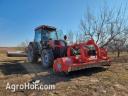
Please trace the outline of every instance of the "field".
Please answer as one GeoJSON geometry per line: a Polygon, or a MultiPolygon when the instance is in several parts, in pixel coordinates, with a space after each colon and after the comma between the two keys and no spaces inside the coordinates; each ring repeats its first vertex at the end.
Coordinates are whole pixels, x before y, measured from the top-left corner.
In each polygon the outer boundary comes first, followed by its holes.
{"type": "Polygon", "coordinates": [[[42,68],[40,62],[37,64],[31,64],[26,62],[26,58],[22,57],[18,58],[19,57],[7,57],[6,54],[5,49],[9,50],[5,48],[0,50],[0,96],[128,96],[128,53],[122,53],[120,58],[115,58],[115,54],[109,53],[110,56],[112,60],[111,65],[109,68],[93,68],[72,72],[66,76],[62,75],[57,75],[53,72],[52,68],[47,70],[42,68]],[[42,84],[54,84],[56,89],[48,91],[43,90],[17,90],[14,92],[9,91],[11,90],[6,90],[6,86],[7,82],[14,84],[22,84],[26,82],[31,82],[36,80],[40,80],[42,84]]]}

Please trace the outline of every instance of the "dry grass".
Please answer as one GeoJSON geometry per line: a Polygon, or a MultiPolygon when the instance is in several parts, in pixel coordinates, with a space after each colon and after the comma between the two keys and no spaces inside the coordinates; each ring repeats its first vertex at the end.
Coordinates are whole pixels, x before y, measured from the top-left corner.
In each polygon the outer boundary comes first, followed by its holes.
{"type": "Polygon", "coordinates": [[[8,51],[24,51],[26,49],[19,47],[0,47],[0,54],[3,54],[7,52],[8,51]]]}
{"type": "MultiPolygon", "coordinates": [[[[117,52],[108,52],[108,56],[113,57],[117,57],[117,52]]],[[[128,56],[128,52],[121,52],[120,56],[128,56]]]]}
{"type": "Polygon", "coordinates": [[[51,68],[46,70],[41,68],[40,65],[41,64],[33,64],[27,63],[25,62],[25,58],[10,57],[6,57],[6,54],[5,54],[1,52],[0,57],[0,96],[128,96],[128,60],[128,54],[126,53],[121,54],[121,57],[119,58],[115,57],[115,54],[109,53],[109,55],[112,59],[113,61],[109,69],[103,68],[95,68],[78,71],[70,73],[68,76],[61,76],[53,73],[51,68]],[[6,90],[5,87],[7,83],[8,82],[17,84],[22,83],[28,82],[32,80],[39,80],[44,84],[55,84],[56,88],[55,90],[49,91],[26,90],[21,91],[17,91],[13,93],[9,90],[6,90]],[[8,67],[5,65],[9,65],[8,67]],[[10,69],[13,68],[13,70],[10,69]]]}

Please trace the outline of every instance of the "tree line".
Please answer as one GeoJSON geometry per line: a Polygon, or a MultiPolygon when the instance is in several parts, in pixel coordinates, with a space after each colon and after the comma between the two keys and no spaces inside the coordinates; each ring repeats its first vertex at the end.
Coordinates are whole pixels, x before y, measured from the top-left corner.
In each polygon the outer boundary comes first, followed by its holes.
{"type": "MultiPolygon", "coordinates": [[[[80,25],[79,23],[80,29],[79,27],[80,31],[79,32],[75,32],[71,31],[67,32],[67,34],[68,40],[70,44],[75,43],[83,42],[87,40],[89,39],[87,38],[93,38],[97,44],[101,47],[106,47],[109,51],[113,52],[117,52],[117,56],[119,57],[121,52],[126,51],[124,52],[128,52],[128,26],[127,3],[125,6],[121,4],[118,8],[112,8],[106,5],[102,7],[99,8],[99,10],[91,10],[88,6],[86,9],[85,13],[83,17],[80,21],[80,25]]],[[[25,47],[28,45],[28,41],[27,41],[20,43],[20,46],[25,47]]],[[[63,34],[61,31],[61,39],[63,34]]]]}
{"type": "Polygon", "coordinates": [[[74,33],[70,31],[68,34],[69,38],[69,41],[73,42],[73,40],[76,40],[76,42],[80,42],[84,41],[88,38],[93,38],[97,44],[101,47],[105,47],[109,49],[108,50],[113,52],[117,52],[117,56],[119,57],[121,52],[126,51],[124,52],[128,52],[128,21],[127,8],[127,4],[124,6],[121,5],[117,8],[110,8],[110,7],[106,5],[107,6],[101,7],[95,14],[94,9],[92,12],[91,10],[88,6],[86,9],[86,14],[85,12],[84,16],[80,22],[80,31],[78,33],[74,34],[74,33]],[[75,38],[77,39],[74,39],[75,38]]]}

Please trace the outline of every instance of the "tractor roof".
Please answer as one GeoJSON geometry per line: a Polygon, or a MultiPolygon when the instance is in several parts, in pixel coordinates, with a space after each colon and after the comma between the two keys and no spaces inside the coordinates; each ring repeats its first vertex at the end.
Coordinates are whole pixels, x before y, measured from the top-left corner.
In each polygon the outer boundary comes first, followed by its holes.
{"type": "Polygon", "coordinates": [[[51,26],[46,25],[42,25],[40,26],[36,28],[35,27],[35,31],[40,29],[50,31],[56,31],[56,28],[51,26]]]}

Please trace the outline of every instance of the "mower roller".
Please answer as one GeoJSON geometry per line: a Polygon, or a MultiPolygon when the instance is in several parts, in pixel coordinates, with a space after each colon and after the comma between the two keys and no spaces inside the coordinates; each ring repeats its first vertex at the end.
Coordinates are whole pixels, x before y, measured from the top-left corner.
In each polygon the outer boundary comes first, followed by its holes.
{"type": "Polygon", "coordinates": [[[108,56],[107,55],[107,50],[103,48],[98,47],[98,45],[93,41],[95,40],[91,39],[86,42],[78,44],[74,44],[67,47],[67,56],[65,57],[58,58],[55,60],[54,61],[53,68],[55,72],[63,72],[67,73],[71,71],[80,70],[82,69],[95,67],[108,66],[110,65],[110,61],[108,56]]]}

